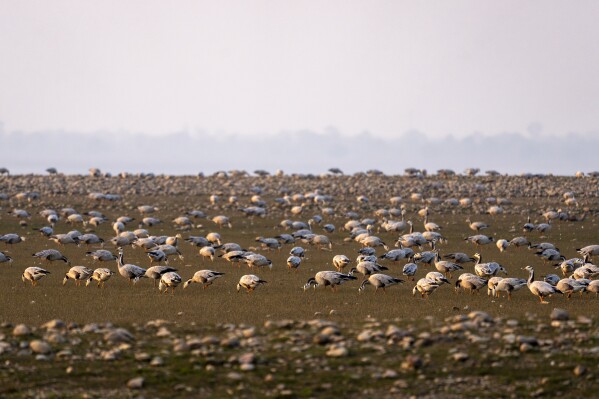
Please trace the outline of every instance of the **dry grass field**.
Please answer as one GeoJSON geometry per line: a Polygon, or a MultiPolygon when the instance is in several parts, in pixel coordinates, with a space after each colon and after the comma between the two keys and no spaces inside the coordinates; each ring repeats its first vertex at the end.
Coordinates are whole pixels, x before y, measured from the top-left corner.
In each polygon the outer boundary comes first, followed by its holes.
{"type": "MultiPolygon", "coordinates": [[[[493,243],[478,249],[463,239],[476,233],[468,228],[467,216],[491,225],[480,233],[509,240],[522,234],[532,242],[552,242],[567,259],[579,256],[575,249],[599,242],[597,219],[599,200],[597,178],[550,177],[464,177],[411,179],[404,176],[214,177],[154,177],[20,176],[0,177],[0,191],[10,198],[1,202],[0,234],[17,233],[27,240],[0,248],[15,261],[0,264],[0,397],[262,397],[374,397],[509,397],[533,396],[592,397],[598,395],[599,299],[593,294],[551,297],[544,306],[526,288],[514,293],[511,301],[489,297],[485,289],[478,294],[456,293],[452,286],[443,285],[426,300],[412,294],[413,280],[375,293],[371,285],[362,293],[357,292],[362,276],[332,292],[329,287],[303,291],[303,284],[319,270],[334,270],[331,260],[335,254],[345,254],[354,262],[361,247],[343,228],[350,210],[363,218],[375,218],[374,233],[392,248],[400,233],[376,230],[382,221],[374,212],[393,208],[388,199],[399,195],[416,231],[423,231],[423,218],[417,214],[433,196],[442,202],[429,201],[429,220],[438,224],[447,242],[438,245],[441,254],[453,252],[482,253],[484,261],[495,261],[506,267],[510,277],[529,277],[523,267],[534,265],[538,281],[544,274],[560,272],[523,246],[500,252],[493,243]],[[173,294],[160,294],[148,278],[131,287],[118,273],[116,262],[94,263],[84,253],[100,246],[59,246],[32,229],[48,225],[40,210],[72,207],[79,213],[98,210],[109,220],[98,227],[66,224],[61,217],[53,232],[90,231],[107,240],[104,248],[114,252],[112,222],[121,215],[137,218],[126,228],[134,231],[142,217],[136,207],[148,204],[160,209],[151,215],[164,222],[146,229],[154,236],[201,236],[218,231],[224,243],[232,241],[269,257],[274,267],[251,271],[269,282],[251,294],[235,291],[240,277],[251,272],[248,267],[217,258],[212,262],[198,257],[198,248],[180,239],[178,246],[185,258],[170,257],[170,263],[185,281],[202,268],[226,273],[206,290],[196,284],[177,288],[173,294]],[[278,224],[284,219],[306,221],[316,215],[324,217],[322,223],[313,225],[313,232],[329,236],[333,250],[321,250],[306,243],[284,244],[280,250],[264,251],[255,238],[290,233],[278,224]],[[116,272],[103,289],[61,283],[70,266],[63,262],[44,263],[30,255],[45,248],[59,249],[75,266],[108,267],[116,272]],[[582,221],[553,221],[549,233],[521,232],[528,215],[536,223],[545,222],[544,211],[561,208],[582,221]],[[192,219],[195,227],[181,232],[170,221],[196,208],[210,216],[227,215],[233,228],[216,226],[210,219],[192,219]],[[333,197],[323,206],[308,199],[280,206],[276,198],[315,190],[333,197]],[[248,206],[258,187],[268,215],[262,218],[247,218],[238,208],[248,206]],[[51,271],[35,288],[20,281],[24,268],[36,265],[51,271]],[[306,248],[306,257],[297,271],[289,271],[285,262],[293,245],[306,248]],[[112,341],[105,336],[116,327],[126,328],[135,340],[112,341]],[[491,197],[509,199],[500,215],[487,214],[491,197]],[[123,197],[115,202],[89,199],[89,192],[117,193],[123,197]],[[27,342],[36,339],[48,341],[52,350],[36,354],[27,342]],[[555,307],[567,310],[570,321],[551,322],[550,315],[555,307]],[[447,205],[445,199],[469,197],[474,203],[468,207],[447,205]],[[32,201],[15,199],[16,193],[38,191],[41,197],[32,201]],[[31,216],[22,224],[8,211],[24,208],[31,216]],[[565,206],[562,193],[574,191],[579,206],[565,206]],[[48,330],[40,326],[52,319],[63,320],[68,326],[48,330]],[[143,376],[142,389],[127,388],[127,380],[143,376]],[[13,335],[14,326],[23,323],[32,331],[22,336],[13,335]],[[291,206],[304,203],[301,215],[291,215],[291,206]],[[335,233],[325,233],[321,226],[329,222],[336,226],[335,233]],[[339,332],[318,338],[327,326],[339,332]],[[213,206],[208,199],[211,194],[219,194],[219,202],[213,206]],[[256,357],[249,363],[239,357],[248,353],[256,357]],[[423,200],[412,201],[411,193],[422,193],[423,200]],[[227,203],[230,195],[238,196],[236,205],[227,203]],[[481,320],[469,313],[473,311],[485,312],[481,320]],[[358,195],[368,196],[368,203],[358,203],[358,195]],[[387,334],[391,325],[404,333],[387,334]],[[377,332],[366,338],[360,336],[365,330],[377,332]],[[333,215],[325,215],[322,208],[331,208],[333,215]],[[237,344],[222,342],[235,336],[237,344]],[[204,343],[188,345],[193,338],[204,343]],[[472,320],[470,326],[454,326],[472,320]],[[521,337],[534,337],[532,344],[521,337]]],[[[146,268],[151,264],[142,249],[126,246],[125,261],[146,268]]],[[[400,277],[405,262],[382,261],[391,276],[400,277]]],[[[420,263],[416,281],[435,267],[420,263]]],[[[473,272],[473,263],[467,263],[463,272],[473,272]]]]}

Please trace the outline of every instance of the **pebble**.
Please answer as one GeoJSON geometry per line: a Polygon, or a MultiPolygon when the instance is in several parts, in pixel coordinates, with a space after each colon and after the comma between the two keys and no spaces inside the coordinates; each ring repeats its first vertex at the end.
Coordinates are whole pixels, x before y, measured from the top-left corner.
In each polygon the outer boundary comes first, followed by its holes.
{"type": "Polygon", "coordinates": [[[452,359],[457,362],[463,362],[469,359],[469,355],[467,353],[463,352],[457,352],[452,355],[452,359]]]}
{"type": "Polygon", "coordinates": [[[31,329],[30,331],[29,327],[24,324],[18,324],[13,330],[13,335],[16,336],[23,336],[30,335],[31,333],[31,329]]]}
{"type": "Polygon", "coordinates": [[[145,381],[143,377],[135,377],[137,378],[130,379],[127,383],[127,388],[132,389],[142,389],[145,381]]]}
{"type": "Polygon", "coordinates": [[[161,356],[156,356],[150,361],[150,365],[155,367],[162,366],[164,365],[164,361],[161,356]]]}
{"type": "Polygon", "coordinates": [[[554,308],[550,316],[551,320],[564,321],[566,321],[570,319],[569,313],[567,310],[558,308],[554,308]]]}
{"type": "Polygon", "coordinates": [[[47,330],[51,330],[66,329],[66,325],[62,320],[58,319],[53,319],[43,324],[41,327],[47,329],[47,330]]]}
{"type": "Polygon", "coordinates": [[[104,336],[104,340],[113,343],[122,343],[122,342],[126,343],[133,342],[135,339],[133,335],[127,330],[123,328],[118,328],[107,332],[104,336]]]}
{"type": "Polygon", "coordinates": [[[172,334],[171,333],[168,329],[169,328],[164,327],[160,327],[157,332],[156,335],[158,337],[168,337],[172,334]]]}
{"type": "Polygon", "coordinates": [[[579,377],[585,374],[586,374],[587,370],[585,366],[579,365],[578,365],[574,368],[573,372],[575,376],[579,377]]]}
{"type": "Polygon", "coordinates": [[[46,354],[50,353],[52,349],[50,345],[46,342],[41,340],[34,340],[29,343],[29,346],[34,353],[41,354],[46,354]]]}
{"type": "Polygon", "coordinates": [[[343,357],[348,356],[349,352],[347,348],[345,346],[337,345],[333,345],[327,350],[326,355],[330,357],[343,357]]]}

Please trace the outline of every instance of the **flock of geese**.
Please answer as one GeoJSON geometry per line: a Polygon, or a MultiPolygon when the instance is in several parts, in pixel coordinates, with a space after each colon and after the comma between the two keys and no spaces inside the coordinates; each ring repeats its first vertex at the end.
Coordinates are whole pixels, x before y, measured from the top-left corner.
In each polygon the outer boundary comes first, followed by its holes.
{"type": "MultiPolygon", "coordinates": [[[[480,233],[492,227],[487,223],[466,219],[466,226],[477,234],[463,239],[479,250],[472,256],[462,252],[442,253],[439,247],[450,240],[441,233],[444,227],[429,220],[432,212],[428,205],[413,216],[423,218],[423,232],[415,231],[413,222],[406,219],[408,210],[396,196],[389,201],[400,208],[375,210],[373,218],[360,219],[357,212],[346,212],[347,222],[339,229],[331,223],[323,223],[325,218],[334,214],[330,198],[317,190],[307,195],[301,194],[299,204],[292,195],[274,202],[294,218],[316,206],[324,216],[314,215],[308,222],[286,219],[278,224],[279,234],[268,237],[260,236],[255,238],[258,248],[244,249],[241,244],[224,241],[225,231],[233,228],[231,218],[220,214],[210,219],[222,232],[211,232],[203,236],[152,236],[148,229],[164,223],[152,215],[161,209],[151,205],[138,206],[141,221],[137,229],[128,230],[127,226],[136,219],[128,216],[121,216],[111,221],[97,210],[80,214],[70,207],[59,210],[43,209],[38,214],[48,225],[34,229],[56,245],[96,246],[95,250],[84,253],[95,262],[116,262],[118,274],[134,285],[142,278],[152,279],[159,292],[173,294],[179,284],[186,288],[194,282],[206,289],[226,273],[210,270],[198,270],[186,281],[169,262],[169,258],[185,259],[179,247],[182,240],[198,248],[198,256],[213,261],[218,257],[233,264],[245,263],[252,273],[241,276],[236,288],[250,293],[268,282],[254,274],[263,269],[273,269],[273,262],[263,253],[280,250],[285,245],[294,245],[285,264],[289,271],[298,271],[305,260],[306,249],[297,243],[323,251],[333,251],[335,247],[330,235],[339,230],[346,232],[345,242],[356,242],[360,246],[355,263],[345,254],[334,254],[330,260],[335,269],[319,271],[302,286],[304,290],[329,286],[335,293],[340,285],[356,280],[361,275],[358,292],[362,292],[371,284],[376,292],[409,281],[415,281],[411,294],[426,299],[444,284],[453,285],[456,292],[479,292],[486,287],[488,296],[499,297],[504,293],[510,301],[514,293],[525,287],[544,304],[549,296],[558,294],[570,297],[576,293],[589,292],[599,294],[599,267],[591,262],[592,257],[599,255],[599,245],[590,245],[577,250],[581,257],[568,259],[550,242],[532,244],[526,234],[535,231],[543,236],[551,230],[553,221],[568,220],[561,211],[552,210],[541,215],[547,222],[533,224],[529,218],[521,227],[525,235],[508,240],[496,238],[480,233]],[[495,261],[483,262],[482,248],[493,243],[501,253],[511,247],[526,247],[534,252],[544,264],[556,264],[564,278],[548,273],[542,280],[536,280],[533,266],[523,267],[529,274],[528,279],[507,277],[507,268],[495,261]],[[150,267],[146,268],[125,261],[125,247],[142,248],[149,259],[150,267]],[[106,241],[92,232],[103,223],[111,223],[115,236],[106,241]],[[404,261],[401,278],[385,274],[390,268],[383,263],[404,261]],[[63,224],[71,226],[79,224],[86,227],[85,235],[75,229],[60,235],[53,230],[63,224]],[[378,235],[381,231],[388,235],[397,235],[394,249],[378,235]],[[415,275],[427,264],[432,270],[416,281],[415,275]],[[108,241],[117,249],[116,254],[103,247],[108,241]],[[464,272],[465,264],[473,264],[472,273],[464,272]],[[376,255],[381,248],[385,253],[376,255]]],[[[63,277],[63,286],[71,280],[77,285],[95,284],[103,289],[115,273],[109,267],[93,268],[77,265],[70,268],[63,277]]],[[[253,195],[250,206],[237,208],[248,218],[263,217],[268,211],[267,202],[258,195],[253,195]]],[[[195,218],[208,218],[203,211],[191,210],[171,221],[179,231],[192,231],[195,218]]],[[[30,266],[22,272],[22,282],[30,282],[33,287],[52,272],[39,266],[30,266]]],[[[58,250],[53,248],[38,251],[31,256],[44,262],[63,262],[71,266],[71,261],[58,250]]],[[[0,236],[0,241],[7,247],[20,244],[28,239],[12,232],[0,236]]],[[[26,209],[13,209],[9,214],[19,220],[22,227],[27,225],[24,221],[33,217],[26,209]]],[[[360,195],[355,202],[362,209],[369,209],[369,198],[360,195]]],[[[503,211],[502,205],[494,204],[487,213],[499,216],[503,211]]],[[[14,259],[8,253],[0,252],[0,263],[13,263],[14,259]]],[[[211,206],[216,206],[221,200],[216,194],[209,197],[211,206]]],[[[228,203],[237,205],[238,199],[235,195],[228,203]]],[[[454,206],[465,206],[458,201],[454,206]]]]}

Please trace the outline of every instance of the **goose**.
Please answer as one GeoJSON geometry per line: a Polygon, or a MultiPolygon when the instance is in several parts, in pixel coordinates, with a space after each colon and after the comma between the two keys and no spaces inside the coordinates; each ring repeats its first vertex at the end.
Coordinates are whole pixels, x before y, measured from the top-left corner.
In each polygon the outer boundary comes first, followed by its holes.
{"type": "Polygon", "coordinates": [[[321,286],[325,287],[330,285],[332,291],[336,291],[336,287],[342,284],[347,281],[358,279],[351,275],[338,272],[334,271],[320,271],[313,277],[309,278],[307,282],[304,286],[304,291],[308,289],[310,286],[314,286],[314,288],[321,286]]]}
{"type": "Polygon", "coordinates": [[[22,282],[30,281],[33,287],[37,286],[37,281],[39,280],[48,274],[52,274],[50,272],[42,268],[33,266],[35,267],[30,267],[26,268],[22,275],[22,282]]]}
{"type": "Polygon", "coordinates": [[[542,276],[545,282],[546,282],[553,286],[556,286],[560,279],[560,278],[558,275],[554,274],[549,274],[542,276]]]}
{"type": "Polygon", "coordinates": [[[223,253],[227,253],[233,251],[245,251],[239,244],[235,243],[227,243],[213,247],[216,249],[219,249],[223,253]]]}
{"type": "Polygon", "coordinates": [[[184,260],[184,257],[177,247],[174,246],[169,244],[163,244],[152,249],[155,250],[159,250],[165,253],[167,256],[176,255],[178,256],[180,260],[184,260]]]}
{"type": "Polygon", "coordinates": [[[597,266],[590,264],[585,264],[585,265],[576,269],[573,274],[572,277],[576,279],[588,279],[597,277],[599,274],[599,269],[597,266]]]}
{"type": "Polygon", "coordinates": [[[11,233],[0,236],[0,241],[3,242],[8,245],[9,244],[11,245],[20,243],[26,241],[26,238],[13,233],[11,233]]]}
{"type": "Polygon", "coordinates": [[[496,241],[496,245],[500,252],[503,252],[508,249],[509,243],[507,240],[504,239],[500,239],[496,241]]]}
{"type": "Polygon", "coordinates": [[[268,268],[272,270],[272,261],[265,257],[265,256],[259,254],[255,254],[251,253],[253,254],[247,254],[242,256],[248,267],[253,268],[270,267],[268,268]]]}
{"type": "Polygon", "coordinates": [[[554,265],[556,268],[560,268],[564,277],[565,277],[569,274],[571,274],[578,268],[582,266],[583,266],[584,262],[582,259],[578,258],[573,258],[571,259],[565,260],[559,264],[558,265],[554,265]]]}
{"type": "Polygon", "coordinates": [[[94,270],[92,274],[89,278],[86,283],[86,287],[87,286],[93,281],[97,281],[97,284],[98,288],[102,288],[103,290],[106,281],[115,273],[110,270],[111,269],[105,268],[98,268],[94,270]]]}
{"type": "Polygon", "coordinates": [[[408,258],[412,255],[413,255],[413,251],[410,249],[393,249],[380,256],[379,255],[379,259],[385,259],[390,260],[396,262],[402,259],[404,259],[408,258]],[[408,254],[411,254],[409,257],[408,254]]]}
{"type": "Polygon", "coordinates": [[[39,231],[41,235],[45,237],[49,237],[53,235],[54,233],[54,231],[52,227],[48,226],[43,226],[45,227],[37,228],[33,228],[33,230],[39,231]]]}
{"type": "Polygon", "coordinates": [[[72,244],[79,246],[80,244],[79,237],[75,237],[71,235],[67,234],[57,234],[49,237],[49,239],[57,244],[61,245],[65,245],[72,244]]]}
{"type": "Polygon", "coordinates": [[[202,247],[211,245],[211,242],[206,239],[205,237],[197,236],[191,236],[187,238],[184,240],[190,243],[190,244],[198,247],[202,247]]]}
{"type": "Polygon", "coordinates": [[[480,234],[468,237],[464,240],[476,245],[479,249],[481,245],[486,245],[492,242],[494,242],[494,238],[480,234]]]}
{"type": "Polygon", "coordinates": [[[526,246],[528,247],[531,243],[530,242],[527,238],[520,236],[519,237],[515,237],[509,241],[509,245],[517,247],[526,246]]]}
{"type": "Polygon", "coordinates": [[[358,263],[356,267],[351,269],[349,273],[351,275],[356,272],[358,272],[362,274],[366,277],[381,271],[384,270],[388,270],[388,268],[384,266],[378,264],[374,262],[366,261],[358,263]]]}
{"type": "Polygon", "coordinates": [[[215,260],[214,259],[215,254],[215,250],[213,247],[209,246],[205,246],[205,247],[200,248],[199,253],[200,257],[201,255],[203,259],[210,258],[211,261],[215,260]]]}
{"type": "Polygon", "coordinates": [[[543,251],[547,249],[553,249],[559,251],[559,250],[554,244],[547,242],[543,242],[541,243],[535,244],[531,244],[528,246],[529,250],[534,250],[543,251]]]}
{"type": "Polygon", "coordinates": [[[155,212],[159,210],[159,208],[154,206],[148,205],[142,205],[137,207],[138,211],[143,215],[150,214],[155,212]]]}
{"type": "Polygon", "coordinates": [[[132,232],[122,232],[118,234],[121,236],[125,234],[129,235],[132,239],[134,237],[138,239],[144,238],[148,238],[151,236],[150,235],[147,229],[140,228],[136,229],[132,232]]]}
{"type": "Polygon", "coordinates": [[[262,285],[267,283],[267,281],[260,279],[258,276],[250,274],[251,275],[243,275],[240,279],[237,285],[237,293],[242,289],[240,288],[245,288],[248,294],[252,293],[258,286],[262,285]]]}
{"type": "Polygon", "coordinates": [[[356,262],[357,264],[361,262],[371,262],[376,263],[378,259],[375,255],[358,255],[357,259],[356,257],[356,262]]]}
{"type": "Polygon", "coordinates": [[[124,231],[125,231],[125,225],[123,222],[117,221],[112,224],[112,228],[115,233],[117,236],[124,231]]]}
{"type": "Polygon", "coordinates": [[[536,255],[543,259],[544,264],[547,264],[548,261],[559,261],[559,260],[563,261],[567,259],[565,257],[561,255],[559,251],[555,249],[544,249],[546,250],[539,251],[534,254],[536,255]]]}
{"type": "Polygon", "coordinates": [[[156,287],[157,283],[165,273],[173,272],[177,271],[177,269],[167,266],[152,266],[145,271],[144,276],[145,277],[150,278],[154,280],[154,286],[156,287]]]}
{"type": "Polygon", "coordinates": [[[370,284],[375,287],[375,293],[380,288],[382,288],[383,292],[386,293],[385,288],[394,285],[405,282],[404,280],[395,278],[385,274],[377,273],[378,274],[373,274],[363,281],[361,285],[358,290],[360,292],[364,291],[366,285],[370,284]]]}
{"type": "Polygon", "coordinates": [[[545,301],[545,298],[554,294],[562,294],[557,288],[546,282],[540,281],[534,281],[534,268],[531,266],[526,266],[525,268],[529,273],[529,277],[527,281],[528,288],[533,295],[537,296],[542,304],[548,304],[549,302],[545,301]]]}
{"type": "Polygon", "coordinates": [[[332,224],[329,223],[322,226],[322,228],[325,232],[330,233],[334,233],[336,229],[336,227],[332,224]]]}
{"type": "Polygon", "coordinates": [[[416,263],[408,263],[403,267],[402,272],[402,274],[409,278],[410,280],[414,281],[414,275],[416,274],[418,267],[416,263]]]}
{"type": "Polygon", "coordinates": [[[362,255],[375,255],[376,253],[376,249],[372,247],[364,247],[360,249],[357,252],[362,255]]]}
{"type": "Polygon", "coordinates": [[[145,269],[133,264],[124,264],[124,251],[119,247],[119,255],[117,258],[117,264],[119,273],[124,277],[127,278],[130,285],[135,283],[141,278],[145,277],[146,269],[145,269]]]}
{"type": "Polygon", "coordinates": [[[155,262],[159,263],[164,261],[167,266],[168,264],[168,258],[167,254],[163,251],[158,249],[153,249],[155,250],[147,251],[146,254],[150,260],[150,265],[151,265],[155,262]]]}
{"type": "Polygon", "coordinates": [[[593,256],[599,255],[599,245],[595,244],[596,245],[591,245],[580,248],[575,250],[584,257],[585,256],[586,256],[590,258],[593,256]]]}
{"type": "Polygon", "coordinates": [[[432,251],[425,251],[427,252],[423,252],[414,254],[413,259],[414,263],[418,263],[429,264],[429,265],[434,261],[436,260],[437,254],[436,252],[432,251]]]}
{"type": "Polygon", "coordinates": [[[340,272],[347,266],[352,262],[350,260],[347,256],[343,255],[335,255],[333,258],[332,263],[339,273],[340,272]]]}
{"type": "Polygon", "coordinates": [[[240,266],[240,262],[244,260],[244,255],[249,253],[247,251],[241,250],[239,251],[231,251],[223,254],[217,255],[220,257],[231,263],[238,263],[239,268],[240,266]]]}
{"type": "Polygon", "coordinates": [[[95,251],[86,252],[85,255],[87,256],[91,256],[95,263],[96,261],[103,262],[109,262],[117,259],[116,255],[115,255],[111,252],[105,249],[99,249],[95,251]]]}
{"type": "Polygon", "coordinates": [[[171,272],[167,272],[162,275],[158,286],[159,292],[167,293],[169,288],[171,289],[171,295],[174,295],[174,289],[183,281],[180,275],[172,271],[171,272]]]}
{"type": "Polygon", "coordinates": [[[184,289],[188,287],[191,283],[195,283],[202,284],[202,288],[205,289],[213,283],[217,279],[222,277],[225,273],[209,270],[200,270],[195,272],[192,278],[186,281],[183,286],[184,289]]]}
{"type": "Polygon", "coordinates": [[[469,290],[472,295],[475,291],[478,292],[478,290],[487,285],[487,280],[475,275],[468,273],[464,273],[458,277],[458,279],[455,284],[455,289],[457,293],[461,288],[465,290],[469,290]]]}
{"type": "Polygon", "coordinates": [[[46,249],[33,254],[34,255],[31,256],[36,257],[48,262],[62,260],[70,266],[70,261],[63,255],[57,250],[53,249],[46,249]]]}
{"type": "Polygon", "coordinates": [[[295,237],[290,234],[282,234],[275,236],[282,244],[291,244],[295,243],[296,239],[295,237]]]}
{"type": "Polygon", "coordinates": [[[222,244],[221,240],[221,236],[219,233],[213,232],[211,232],[206,235],[206,239],[213,245],[220,245],[222,244]]]}
{"type": "Polygon", "coordinates": [[[458,270],[463,269],[463,267],[458,264],[448,261],[441,261],[440,258],[439,254],[437,251],[434,263],[437,270],[447,276],[447,278],[451,278],[451,273],[458,270]]]}
{"type": "Polygon", "coordinates": [[[500,298],[500,292],[507,292],[508,300],[511,300],[511,293],[520,289],[527,285],[527,279],[511,278],[502,278],[495,286],[495,292],[497,297],[500,298]]]}
{"type": "Polygon", "coordinates": [[[305,256],[305,252],[304,248],[297,246],[299,247],[293,247],[289,252],[289,253],[291,256],[295,256],[303,259],[305,256]]]}
{"type": "Polygon", "coordinates": [[[454,253],[450,253],[443,256],[443,260],[444,259],[452,260],[454,263],[461,264],[471,262],[475,262],[475,259],[462,252],[458,252],[454,253]]]}
{"type": "Polygon", "coordinates": [[[594,280],[590,282],[586,289],[587,292],[592,292],[596,294],[596,298],[599,297],[599,280],[594,280]]]}
{"type": "Polygon", "coordinates": [[[504,278],[495,276],[490,278],[487,281],[487,295],[490,296],[495,296],[496,292],[496,285],[504,278]]]}
{"type": "Polygon", "coordinates": [[[475,253],[474,257],[476,261],[474,268],[475,272],[479,277],[484,278],[488,278],[494,276],[496,276],[499,271],[507,275],[507,271],[499,263],[495,262],[482,263],[482,257],[479,253],[475,253]]]}
{"type": "Polygon", "coordinates": [[[368,236],[363,238],[360,242],[364,247],[369,247],[374,248],[380,246],[381,246],[387,251],[389,251],[389,247],[386,244],[381,238],[374,236],[368,236]]]}
{"type": "Polygon", "coordinates": [[[552,227],[550,223],[541,223],[537,225],[536,225],[535,229],[541,233],[543,235],[551,230],[552,227]]]}
{"type": "Polygon", "coordinates": [[[108,221],[107,219],[100,217],[91,217],[87,223],[87,224],[97,227],[101,224],[108,221]]]}
{"type": "Polygon", "coordinates": [[[184,216],[180,216],[172,220],[172,223],[174,223],[176,227],[184,229],[189,229],[193,227],[193,223],[188,217],[184,216]]]}
{"type": "Polygon", "coordinates": [[[439,285],[442,285],[443,283],[450,284],[450,281],[446,278],[444,274],[440,272],[436,272],[432,271],[433,272],[428,272],[425,276],[425,278],[433,281],[439,285]]]}
{"type": "Polygon", "coordinates": [[[119,223],[123,223],[125,225],[134,221],[135,219],[128,216],[121,216],[117,218],[115,222],[119,223]]]}
{"type": "Polygon", "coordinates": [[[83,234],[78,238],[79,242],[84,244],[87,246],[97,244],[102,244],[103,246],[104,241],[105,240],[101,238],[94,234],[83,234]]]}
{"type": "Polygon", "coordinates": [[[472,222],[470,218],[467,218],[466,221],[467,222],[470,229],[474,231],[478,231],[489,228],[490,226],[489,224],[479,221],[472,222]]]}
{"type": "Polygon", "coordinates": [[[86,223],[81,214],[74,213],[66,217],[66,223],[73,224],[84,224],[86,223]]]}
{"type": "Polygon", "coordinates": [[[140,248],[146,250],[151,250],[157,247],[157,245],[154,239],[150,237],[145,237],[147,238],[137,238],[132,242],[132,246],[138,248],[140,248]]]}
{"type": "Polygon", "coordinates": [[[10,262],[9,263],[11,264],[13,262],[13,258],[1,252],[0,253],[0,263],[10,262]]]}
{"type": "Polygon", "coordinates": [[[570,299],[573,293],[578,292],[582,292],[586,290],[587,284],[582,283],[578,280],[570,278],[564,278],[559,281],[555,286],[562,294],[566,294],[568,299],[570,299]]]}
{"type": "Polygon", "coordinates": [[[532,223],[531,222],[530,216],[527,217],[527,222],[522,226],[522,230],[525,232],[530,232],[536,229],[536,225],[532,223]]]}
{"type": "Polygon", "coordinates": [[[286,262],[289,269],[295,269],[296,273],[302,261],[302,260],[300,257],[291,255],[293,256],[289,256],[286,262]]]}
{"type": "Polygon", "coordinates": [[[65,285],[69,279],[75,280],[75,285],[80,286],[82,281],[89,279],[92,274],[93,274],[93,270],[88,268],[84,266],[72,266],[69,270],[65,275],[63,281],[63,285],[65,285]]]}
{"type": "Polygon", "coordinates": [[[282,246],[280,242],[275,238],[267,238],[260,236],[261,237],[256,237],[255,242],[260,242],[263,249],[268,250],[275,249],[280,250],[281,246],[282,246]]]}
{"type": "Polygon", "coordinates": [[[151,227],[159,224],[163,222],[160,219],[152,217],[144,217],[141,222],[140,227],[140,228],[143,226],[151,227]]]}
{"type": "Polygon", "coordinates": [[[435,232],[439,230],[441,230],[441,228],[438,224],[431,222],[428,221],[428,213],[424,218],[424,227],[425,231],[430,232],[435,232]]]}
{"type": "Polygon", "coordinates": [[[232,225],[229,218],[227,216],[221,215],[217,215],[219,216],[214,216],[211,220],[218,226],[222,228],[222,227],[226,226],[230,228],[232,228],[232,225]]]}
{"type": "Polygon", "coordinates": [[[324,235],[317,234],[312,236],[311,237],[308,241],[309,244],[317,246],[319,250],[327,250],[331,251],[332,249],[332,243],[329,238],[328,236],[324,235]]]}
{"type": "Polygon", "coordinates": [[[111,239],[110,242],[114,245],[118,247],[123,247],[129,245],[130,245],[138,240],[137,238],[132,239],[131,237],[123,236],[119,236],[111,239]]]}
{"type": "Polygon", "coordinates": [[[427,299],[439,286],[439,284],[432,280],[426,278],[422,278],[418,280],[418,281],[412,291],[414,297],[418,291],[420,293],[422,298],[427,299]]]}

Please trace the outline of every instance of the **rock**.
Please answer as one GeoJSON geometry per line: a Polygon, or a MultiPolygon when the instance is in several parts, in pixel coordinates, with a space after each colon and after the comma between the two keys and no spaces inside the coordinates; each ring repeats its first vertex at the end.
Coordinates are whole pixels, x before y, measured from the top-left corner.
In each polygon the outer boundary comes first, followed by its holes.
{"type": "Polygon", "coordinates": [[[135,377],[137,378],[130,379],[127,383],[127,388],[132,389],[142,389],[144,385],[144,381],[145,382],[143,377],[135,377]]]}
{"type": "Polygon", "coordinates": [[[415,370],[420,369],[423,365],[424,364],[422,360],[419,356],[415,355],[408,355],[405,359],[401,364],[401,368],[404,370],[415,370]]]}
{"type": "Polygon", "coordinates": [[[348,356],[349,352],[347,348],[345,346],[337,345],[331,345],[328,350],[327,349],[326,355],[330,357],[343,357],[348,356]]]}
{"type": "Polygon", "coordinates": [[[256,357],[254,353],[249,352],[239,356],[238,361],[241,364],[254,364],[256,361],[256,357]]]}
{"type": "Polygon", "coordinates": [[[585,374],[586,374],[587,370],[585,366],[579,365],[578,365],[574,368],[573,372],[575,376],[579,377],[585,374]]]}
{"type": "Polygon", "coordinates": [[[245,371],[251,371],[255,369],[257,367],[253,364],[241,364],[240,366],[240,370],[245,371]]]}
{"type": "Polygon", "coordinates": [[[227,374],[227,378],[230,380],[235,381],[239,381],[243,379],[243,377],[240,373],[234,372],[230,372],[227,374]]]}
{"type": "Polygon", "coordinates": [[[382,378],[387,379],[393,379],[397,378],[399,374],[394,370],[390,369],[388,369],[382,374],[382,378]]]}
{"type": "Polygon", "coordinates": [[[255,336],[256,334],[256,329],[255,327],[251,327],[243,330],[242,331],[242,336],[246,338],[250,338],[255,336]]]}
{"type": "Polygon", "coordinates": [[[24,336],[29,335],[31,334],[31,330],[24,324],[18,324],[13,330],[13,336],[24,336]]]}
{"type": "Polygon", "coordinates": [[[160,327],[157,332],[156,335],[158,337],[168,337],[172,334],[171,333],[168,329],[169,328],[164,327],[160,327]]]}
{"type": "Polygon", "coordinates": [[[151,358],[151,357],[148,353],[144,352],[139,352],[141,353],[136,353],[134,356],[136,361],[145,362],[150,360],[151,358]]]}
{"type": "Polygon", "coordinates": [[[156,367],[162,366],[164,365],[164,361],[160,356],[156,356],[150,361],[150,365],[156,367]]]}
{"type": "Polygon", "coordinates": [[[478,323],[484,322],[488,323],[492,323],[493,322],[493,318],[487,313],[482,311],[473,311],[468,314],[468,318],[478,323]]]}
{"type": "Polygon", "coordinates": [[[520,335],[516,337],[516,341],[520,344],[524,344],[524,343],[528,344],[532,346],[537,346],[540,344],[539,343],[536,337],[532,336],[524,336],[520,335]]]}
{"type": "Polygon", "coordinates": [[[459,362],[463,362],[469,359],[469,355],[467,353],[463,352],[459,352],[455,353],[451,356],[454,361],[459,362]]]}
{"type": "Polygon", "coordinates": [[[129,343],[135,341],[134,336],[127,330],[123,328],[118,328],[107,332],[104,336],[104,340],[113,343],[129,343]]]}
{"type": "Polygon", "coordinates": [[[47,340],[51,343],[56,344],[63,344],[67,341],[63,334],[57,333],[52,333],[47,336],[47,340]]]}
{"type": "Polygon", "coordinates": [[[551,320],[564,321],[570,320],[569,319],[569,313],[567,310],[558,308],[554,308],[550,316],[551,320]]]}
{"type": "Polygon", "coordinates": [[[51,330],[66,329],[66,325],[62,320],[56,319],[54,319],[47,322],[40,327],[44,328],[48,330],[51,330]]]}
{"type": "Polygon", "coordinates": [[[530,351],[534,348],[533,347],[531,344],[527,343],[522,343],[519,348],[520,352],[525,353],[530,351]]]}
{"type": "Polygon", "coordinates": [[[34,340],[29,343],[29,346],[34,353],[41,354],[46,354],[50,353],[52,349],[50,345],[46,342],[41,340],[34,340]]]}
{"type": "Polygon", "coordinates": [[[320,333],[326,335],[339,335],[340,333],[339,329],[337,327],[333,326],[328,326],[324,328],[323,328],[320,333]]]}

